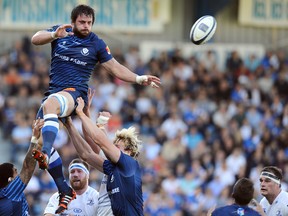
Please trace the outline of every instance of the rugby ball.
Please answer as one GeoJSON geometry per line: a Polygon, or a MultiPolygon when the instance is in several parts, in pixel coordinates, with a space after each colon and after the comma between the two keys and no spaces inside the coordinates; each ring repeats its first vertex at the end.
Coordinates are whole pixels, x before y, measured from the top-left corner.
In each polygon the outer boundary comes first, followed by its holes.
{"type": "Polygon", "coordinates": [[[197,45],[203,44],[207,42],[211,39],[215,32],[217,27],[217,23],[215,18],[214,17],[210,15],[206,15],[201,17],[195,22],[191,28],[190,33],[190,38],[191,42],[197,45]]]}

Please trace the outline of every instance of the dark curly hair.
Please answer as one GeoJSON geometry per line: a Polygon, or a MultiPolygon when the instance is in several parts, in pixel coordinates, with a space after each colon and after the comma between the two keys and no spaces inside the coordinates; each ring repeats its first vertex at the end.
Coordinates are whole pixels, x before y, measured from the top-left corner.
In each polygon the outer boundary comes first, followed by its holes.
{"type": "Polygon", "coordinates": [[[4,163],[0,165],[0,188],[3,188],[7,186],[8,184],[8,179],[11,177],[13,177],[13,171],[14,165],[10,163],[4,163]]]}
{"type": "Polygon", "coordinates": [[[87,5],[82,4],[77,6],[72,10],[71,15],[71,19],[72,23],[75,23],[78,16],[83,14],[87,16],[91,16],[92,18],[92,24],[94,24],[95,19],[95,15],[94,10],[93,8],[87,5]]]}

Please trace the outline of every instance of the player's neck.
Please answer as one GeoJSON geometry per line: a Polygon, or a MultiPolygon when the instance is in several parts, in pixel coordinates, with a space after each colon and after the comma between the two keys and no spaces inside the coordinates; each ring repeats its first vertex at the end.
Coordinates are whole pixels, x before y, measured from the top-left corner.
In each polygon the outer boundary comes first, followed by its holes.
{"type": "Polygon", "coordinates": [[[88,187],[88,185],[86,185],[83,189],[77,190],[74,189],[77,195],[81,195],[86,192],[86,191],[88,187]]]}
{"type": "Polygon", "coordinates": [[[270,205],[274,204],[273,203],[276,199],[279,194],[280,194],[281,190],[280,189],[277,193],[273,194],[271,194],[271,195],[266,197],[266,198],[270,205]]]}

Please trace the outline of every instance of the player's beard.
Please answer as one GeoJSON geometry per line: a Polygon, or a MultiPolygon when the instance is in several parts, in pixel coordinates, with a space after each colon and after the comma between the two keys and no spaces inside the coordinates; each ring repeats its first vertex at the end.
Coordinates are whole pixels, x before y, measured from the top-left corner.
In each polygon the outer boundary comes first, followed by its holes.
{"type": "Polygon", "coordinates": [[[73,180],[71,181],[70,179],[70,183],[73,189],[76,190],[82,190],[86,185],[86,183],[87,181],[83,179],[84,180],[80,180],[75,182],[73,180]]]}
{"type": "Polygon", "coordinates": [[[87,30],[83,32],[84,31],[81,32],[75,25],[73,29],[74,35],[75,35],[80,38],[83,38],[90,34],[90,32],[87,28],[87,30]]]}

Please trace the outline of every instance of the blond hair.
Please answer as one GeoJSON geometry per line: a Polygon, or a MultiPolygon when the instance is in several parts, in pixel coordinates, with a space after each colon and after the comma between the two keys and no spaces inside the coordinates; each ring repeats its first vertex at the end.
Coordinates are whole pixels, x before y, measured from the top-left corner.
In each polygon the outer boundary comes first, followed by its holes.
{"type": "Polygon", "coordinates": [[[119,141],[123,141],[124,145],[124,150],[129,150],[130,152],[130,156],[136,159],[140,153],[139,146],[141,142],[142,141],[138,139],[138,136],[135,127],[132,126],[127,129],[125,128],[119,131],[120,130],[117,130],[115,136],[114,143],[116,143],[119,141]]]}

